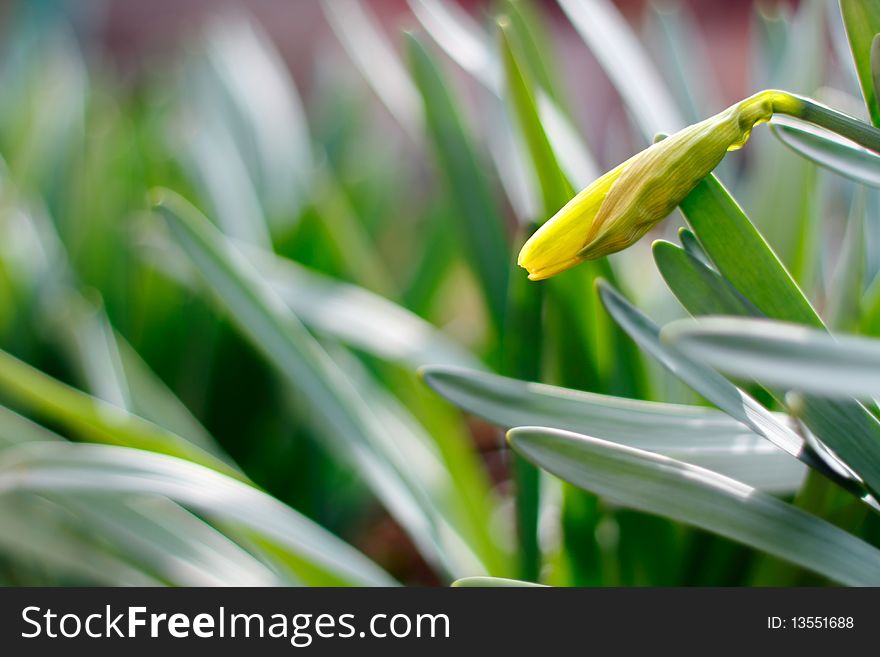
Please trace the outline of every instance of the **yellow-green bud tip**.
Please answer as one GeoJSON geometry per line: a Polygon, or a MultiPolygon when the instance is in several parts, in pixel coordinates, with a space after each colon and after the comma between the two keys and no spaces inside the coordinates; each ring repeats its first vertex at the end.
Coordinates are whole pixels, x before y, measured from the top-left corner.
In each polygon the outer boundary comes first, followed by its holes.
{"type": "Polygon", "coordinates": [[[598,258],[628,247],[669,214],[699,182],[715,168],[728,150],[740,148],[748,139],[754,125],[769,120],[775,111],[796,114],[802,101],[784,92],[764,90],[710,118],[690,126],[647,148],[599,178],[580,192],[534,233],[519,252],[518,265],[526,269],[531,280],[542,280],[567,270],[584,260],[598,258]]]}

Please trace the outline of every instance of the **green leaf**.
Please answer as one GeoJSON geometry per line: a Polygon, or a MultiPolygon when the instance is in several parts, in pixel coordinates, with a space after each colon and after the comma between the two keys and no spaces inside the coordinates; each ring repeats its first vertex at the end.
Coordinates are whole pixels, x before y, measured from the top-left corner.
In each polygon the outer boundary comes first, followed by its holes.
{"type": "Polygon", "coordinates": [[[197,516],[168,499],[129,499],[124,496],[66,493],[55,501],[71,512],[82,527],[116,546],[119,552],[148,572],[155,572],[174,586],[276,586],[298,584],[298,580],[287,574],[279,575],[229,538],[197,516]]]}
{"type": "MultiPolygon", "coordinates": [[[[268,225],[251,174],[235,141],[232,130],[219,110],[219,101],[224,94],[218,89],[193,102],[190,111],[201,117],[198,129],[185,132],[181,147],[176,154],[184,169],[195,183],[200,193],[209,203],[214,216],[224,232],[237,239],[267,248],[272,244],[268,225]]],[[[190,74],[191,80],[186,83],[186,89],[193,93],[200,90],[195,80],[201,78],[196,74],[190,74]]]]}
{"type": "MultiPolygon", "coordinates": [[[[323,168],[313,183],[313,204],[314,214],[320,225],[322,241],[338,263],[351,279],[358,281],[361,285],[379,294],[390,295],[396,290],[396,284],[387,270],[385,262],[381,259],[374,242],[360,218],[356,215],[347,198],[346,192],[329,168],[323,168]]],[[[271,252],[271,247],[262,249],[271,252]]]]}
{"type": "Polygon", "coordinates": [[[130,393],[129,410],[134,413],[184,438],[194,444],[231,463],[228,457],[214,439],[166,384],[154,373],[133,348],[120,334],[115,332],[114,336],[119,355],[121,367],[130,393]]]}
{"type": "Polygon", "coordinates": [[[760,313],[721,276],[690,253],[669,242],[658,240],[651,247],[657,267],[668,286],[685,308],[693,315],[725,314],[732,315],[755,315],[760,313]]]}
{"type": "Polygon", "coordinates": [[[321,4],[324,14],[334,33],[359,71],[391,114],[414,140],[422,140],[425,118],[418,91],[391,44],[383,34],[378,21],[369,9],[367,3],[353,1],[340,3],[333,0],[322,0],[321,4]]]}
{"type": "Polygon", "coordinates": [[[498,92],[500,88],[501,73],[498,62],[489,46],[489,37],[476,21],[459,5],[441,0],[408,0],[409,7],[424,29],[455,62],[489,89],[498,92]]]}
{"type": "Polygon", "coordinates": [[[407,47],[412,73],[423,99],[428,129],[441,173],[445,177],[462,241],[471,265],[481,283],[484,296],[495,326],[500,329],[503,319],[510,254],[500,211],[489,187],[472,138],[462,121],[461,116],[438,66],[423,44],[414,35],[407,35],[407,47]]]}
{"type": "Polygon", "coordinates": [[[53,432],[4,406],[0,404],[0,448],[26,442],[42,442],[54,440],[62,440],[62,438],[53,432]]]}
{"type": "Polygon", "coordinates": [[[543,426],[567,430],[676,458],[708,468],[766,490],[789,492],[797,489],[804,476],[804,465],[723,412],[709,408],[641,401],[578,391],[449,367],[425,367],[420,373],[429,386],[455,405],[504,428],[520,426],[543,426]]]}
{"type": "Polygon", "coordinates": [[[880,34],[875,34],[871,42],[870,58],[870,62],[874,95],[875,99],[880,99],[880,34]]]}
{"type": "Polygon", "coordinates": [[[240,15],[217,18],[208,24],[202,46],[202,64],[185,83],[184,95],[195,104],[192,109],[198,118],[201,147],[201,171],[208,176],[219,174],[221,178],[212,180],[210,187],[230,205],[214,202],[216,214],[233,222],[247,223],[262,232],[268,227],[279,233],[291,228],[312,191],[312,175],[316,169],[302,101],[283,58],[259,24],[240,15]],[[247,179],[254,205],[266,218],[266,225],[260,226],[259,214],[243,214],[237,219],[229,212],[232,208],[243,209],[236,196],[246,194],[241,187],[243,176],[247,179]],[[235,169],[226,168],[235,160],[235,169]]]}
{"type": "Polygon", "coordinates": [[[880,155],[833,133],[810,124],[790,117],[776,117],[770,124],[771,130],[775,136],[787,146],[804,157],[843,176],[864,184],[880,188],[880,155]]]}
{"type": "Polygon", "coordinates": [[[312,413],[303,419],[312,424],[336,455],[351,466],[408,532],[423,553],[440,569],[473,571],[481,566],[480,561],[463,545],[454,521],[441,513],[425,487],[445,485],[449,480],[434,446],[412,418],[383,400],[386,396],[364,377],[357,384],[308,332],[268,283],[263,280],[243,255],[194,208],[180,197],[166,190],[157,190],[154,194],[157,209],[165,219],[174,237],[184,249],[240,330],[308,403],[312,413]]]}
{"type": "MultiPolygon", "coordinates": [[[[763,313],[771,319],[803,324],[812,328],[824,328],[824,324],[779,260],[730,195],[713,175],[700,182],[681,205],[684,215],[723,276],[763,313]]],[[[811,399],[807,405],[810,412],[804,415],[804,422],[817,437],[829,446],[850,443],[853,433],[858,433],[863,441],[880,442],[880,424],[865,407],[855,401],[811,399]]],[[[835,476],[824,463],[820,465],[813,459],[808,463],[844,487],[859,495],[857,487],[835,476]]]]}
{"type": "Polygon", "coordinates": [[[515,131],[510,113],[502,99],[503,88],[501,67],[496,54],[490,46],[494,41],[464,9],[455,4],[436,0],[409,0],[410,8],[425,30],[445,53],[465,71],[472,76],[489,92],[488,102],[491,111],[487,113],[487,134],[489,150],[502,185],[508,197],[513,210],[520,222],[531,222],[538,213],[535,184],[529,177],[525,148],[519,135],[515,131]]]}
{"type": "Polygon", "coordinates": [[[547,31],[544,19],[546,15],[530,0],[506,0],[502,6],[502,14],[509,22],[511,29],[516,35],[522,62],[527,65],[530,79],[534,82],[535,88],[540,89],[561,108],[565,106],[565,98],[562,92],[563,87],[559,78],[561,67],[554,57],[554,46],[551,35],[547,31]]]}
{"type": "Polygon", "coordinates": [[[860,189],[854,194],[842,244],[839,251],[836,267],[828,287],[826,316],[831,327],[836,331],[855,332],[861,321],[861,301],[865,288],[867,261],[867,252],[866,243],[869,243],[865,229],[865,221],[867,213],[865,191],[860,189]]]}
{"type": "Polygon", "coordinates": [[[448,364],[483,369],[478,360],[464,348],[429,323],[403,307],[383,297],[356,285],[337,280],[305,267],[293,261],[262,250],[242,246],[246,255],[260,274],[301,321],[312,330],[342,343],[384,359],[400,363],[414,369],[426,364],[448,364]]]}
{"type": "MultiPolygon", "coordinates": [[[[815,397],[856,396],[869,399],[880,391],[880,341],[852,336],[832,336],[825,332],[797,325],[745,318],[706,318],[699,320],[680,320],[663,327],[662,339],[690,356],[730,374],[791,390],[811,392],[815,397]]],[[[802,405],[827,418],[821,426],[834,423],[846,429],[830,432],[811,425],[809,412],[803,414],[805,422],[834,453],[860,475],[874,492],[880,490],[880,443],[876,421],[863,406],[850,401],[834,404],[819,399],[805,398],[802,405]]]]}
{"type": "MultiPolygon", "coordinates": [[[[518,0],[508,0],[504,7],[505,13],[498,23],[504,25],[501,48],[501,56],[506,73],[507,91],[515,97],[523,93],[513,88],[520,83],[514,78],[519,77],[526,83],[524,91],[531,95],[540,130],[544,133],[565,178],[575,190],[586,186],[601,175],[602,171],[584,142],[580,130],[573,124],[553,72],[561,67],[550,59],[552,48],[529,4],[518,0]],[[513,67],[519,69],[518,76],[506,60],[513,55],[513,67]]],[[[517,113],[522,117],[522,113],[518,108],[517,113]]]]}
{"type": "Polygon", "coordinates": [[[666,325],[661,332],[663,340],[680,348],[691,357],[737,377],[752,379],[773,386],[831,397],[855,397],[868,400],[880,394],[880,340],[855,336],[829,333],[793,324],[757,319],[726,317],[710,317],[697,320],[679,320],[666,325]]]}
{"type": "Polygon", "coordinates": [[[355,585],[389,585],[394,582],[385,572],[356,550],[281,502],[248,484],[191,462],[156,453],[120,447],[56,443],[33,443],[5,450],[0,455],[0,496],[20,491],[59,493],[71,496],[99,493],[107,495],[139,494],[164,496],[241,530],[252,532],[277,545],[321,574],[319,582],[355,585]]]}
{"type": "Polygon", "coordinates": [[[708,255],[693,232],[687,228],[683,227],[679,229],[679,239],[685,251],[698,260],[702,264],[711,269],[715,270],[715,267],[708,255]]]}
{"type": "Polygon", "coordinates": [[[560,5],[622,97],[627,108],[635,118],[646,140],[652,140],[657,133],[678,131],[686,125],[668,91],[662,84],[662,78],[641,46],[639,39],[631,30],[623,17],[609,0],[559,0],[560,5]]]}
{"type": "Polygon", "coordinates": [[[86,532],[69,511],[44,498],[26,494],[0,496],[0,524],[4,528],[0,535],[0,548],[5,556],[20,559],[22,563],[35,563],[54,576],[73,577],[80,581],[112,586],[161,586],[168,583],[155,574],[146,572],[140,565],[131,563],[106,544],[96,540],[96,536],[86,532]]]}
{"type": "Polygon", "coordinates": [[[532,87],[520,62],[522,55],[517,51],[521,47],[509,22],[502,18],[499,22],[503,63],[506,76],[507,88],[521,129],[530,153],[535,173],[542,191],[544,203],[544,213],[549,217],[565,204],[574,194],[574,189],[563,172],[545,132],[538,111],[537,103],[532,87]]]}
{"type": "Polygon", "coordinates": [[[697,20],[694,9],[687,5],[650,5],[649,26],[654,28],[645,40],[650,44],[656,43],[661,55],[658,59],[660,73],[666,77],[670,91],[682,109],[687,124],[697,123],[720,106],[717,76],[711,70],[708,46],[697,20]]]}
{"type": "Polygon", "coordinates": [[[875,126],[880,127],[880,106],[874,84],[874,78],[871,59],[872,45],[874,38],[880,31],[880,7],[872,0],[840,0],[840,9],[863,96],[872,122],[875,126]]]}
{"type": "Polygon", "coordinates": [[[0,388],[24,405],[45,417],[68,427],[89,441],[139,448],[186,459],[235,477],[243,477],[238,470],[211,453],[162,427],[118,407],[68,386],[19,360],[4,351],[0,351],[0,388]]]}
{"type": "MultiPolygon", "coordinates": [[[[750,145],[751,165],[745,169],[746,178],[742,187],[746,193],[741,199],[769,243],[808,294],[817,281],[823,216],[818,205],[817,195],[821,180],[815,166],[772,140],[754,139],[750,145]]],[[[782,58],[765,83],[767,88],[781,88],[806,95],[812,94],[822,83],[827,58],[819,47],[804,48],[804,44],[819,44],[825,38],[821,1],[802,2],[785,25],[782,58]]]]}
{"type": "Polygon", "coordinates": [[[512,429],[508,435],[511,445],[528,459],[562,479],[621,505],[693,525],[718,534],[799,565],[843,584],[867,586],[880,584],[880,551],[865,542],[825,521],[741,483],[708,470],[647,452],[568,432],[532,427],[512,429]]]}
{"type": "Polygon", "coordinates": [[[858,333],[864,334],[876,337],[880,337],[880,277],[875,277],[862,298],[860,304],[860,315],[861,319],[858,333]]]}
{"type": "MultiPolygon", "coordinates": [[[[33,260],[28,272],[27,284],[32,286],[31,293],[42,299],[51,297],[51,302],[37,303],[37,318],[42,328],[59,346],[75,370],[78,381],[95,397],[139,416],[178,436],[177,442],[188,442],[223,461],[233,470],[237,470],[216,442],[175,395],[156,375],[121,335],[114,331],[106,314],[101,296],[94,289],[82,294],[65,248],[50,219],[42,214],[24,209],[16,213],[14,222],[0,222],[0,228],[10,240],[14,232],[23,243],[17,248],[33,253],[44,253],[45,257],[33,260]]],[[[179,452],[167,452],[179,456],[186,456],[179,452]]]]}
{"type": "MultiPolygon", "coordinates": [[[[600,175],[601,171],[567,113],[560,108],[561,100],[551,73],[553,65],[546,60],[545,49],[539,45],[522,12],[528,9],[518,2],[509,2],[504,6],[505,14],[512,24],[510,32],[516,36],[523,65],[527,64],[533,84],[534,108],[540,118],[540,124],[568,180],[576,187],[583,187],[600,175]]],[[[410,7],[425,29],[438,44],[457,64],[474,77],[494,96],[500,99],[504,94],[502,63],[490,45],[493,41],[470,16],[455,4],[434,0],[409,0],[410,7]]],[[[513,181],[509,172],[514,163],[518,168],[525,163],[516,138],[490,127],[489,135],[490,143],[499,173],[507,189],[513,181]],[[509,153],[505,156],[501,151],[502,144],[509,153]]],[[[520,218],[530,221],[534,218],[532,213],[527,213],[520,218]]],[[[508,189],[514,207],[523,207],[513,197],[508,189]]],[[[508,128],[506,117],[497,120],[508,128]]]]}
{"type": "Polygon", "coordinates": [[[491,577],[467,577],[454,581],[451,586],[461,588],[476,588],[519,587],[543,587],[544,585],[526,581],[512,579],[491,577]]]}
{"type": "Polygon", "coordinates": [[[823,326],[822,321],[784,266],[730,194],[714,176],[710,175],[701,181],[680,205],[683,214],[721,274],[747,299],[768,317],[818,327],[823,326]]]}
{"type": "Polygon", "coordinates": [[[778,447],[847,489],[861,495],[863,491],[860,484],[834,470],[823,460],[806,447],[800,436],[751,397],[708,366],[689,357],[678,348],[660,341],[660,329],[607,284],[602,283],[599,287],[601,298],[607,310],[635,342],[677,377],[720,409],[778,447]]]}

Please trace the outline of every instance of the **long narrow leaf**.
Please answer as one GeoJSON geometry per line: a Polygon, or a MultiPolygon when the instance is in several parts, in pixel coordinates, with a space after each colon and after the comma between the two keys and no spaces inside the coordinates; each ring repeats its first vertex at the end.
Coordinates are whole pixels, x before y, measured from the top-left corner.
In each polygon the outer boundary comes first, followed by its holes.
{"type": "MultiPolygon", "coordinates": [[[[700,360],[731,374],[749,378],[791,390],[812,392],[816,396],[859,396],[869,399],[880,392],[880,341],[856,337],[833,337],[825,332],[796,325],[742,318],[707,318],[699,320],[681,320],[663,327],[662,339],[700,360]]],[[[858,473],[872,490],[880,491],[880,441],[875,439],[876,432],[859,427],[849,427],[847,431],[816,433],[847,465],[858,473]]],[[[839,408],[838,416],[847,417],[846,408],[862,411],[859,416],[865,416],[869,413],[861,406],[851,402],[844,408],[807,397],[805,405],[822,408],[823,415],[839,408]]],[[[848,421],[855,422],[858,416],[848,421]]]]}
{"type": "Polygon", "coordinates": [[[810,124],[788,117],[774,118],[771,124],[772,133],[787,146],[804,157],[824,167],[853,180],[875,187],[880,187],[880,155],[879,155],[829,131],[823,130],[810,124]]]}
{"type": "Polygon", "coordinates": [[[241,330],[277,369],[291,387],[310,403],[311,413],[308,418],[332,448],[370,485],[377,496],[410,534],[421,550],[441,569],[474,568],[471,560],[453,563],[455,556],[461,554],[455,546],[448,544],[448,519],[441,517],[425,490],[425,484],[443,473],[431,448],[416,435],[399,426],[390,434],[381,415],[382,407],[374,407],[292,313],[273,289],[261,278],[246,258],[194,208],[181,198],[166,190],[160,190],[156,192],[157,207],[174,235],[241,330]],[[412,448],[422,455],[417,461],[409,459],[406,448],[412,448]],[[395,438],[405,443],[394,445],[395,438]]]}
{"type": "Polygon", "coordinates": [[[762,489],[783,492],[795,491],[803,479],[805,468],[801,463],[726,414],[714,409],[634,400],[521,381],[490,374],[445,367],[427,367],[420,372],[427,384],[455,405],[504,428],[520,426],[546,426],[585,434],[624,445],[654,452],[703,466],[762,489]]]}
{"type": "Polygon", "coordinates": [[[90,396],[57,380],[0,350],[0,388],[40,414],[67,426],[88,440],[138,448],[187,459],[236,477],[242,476],[234,467],[198,446],[157,425],[116,406],[90,396]]]}
{"type": "Polygon", "coordinates": [[[558,0],[561,7],[586,43],[622,97],[627,107],[634,116],[646,140],[652,140],[656,134],[663,132],[672,133],[684,127],[685,123],[669,93],[661,83],[661,77],[642,48],[637,38],[613,4],[607,0],[558,0]]]}
{"type": "Polygon", "coordinates": [[[822,321],[782,263],[733,198],[716,177],[710,175],[702,180],[680,204],[683,214],[721,274],[746,298],[768,317],[819,327],[822,321]]]}
{"type": "Polygon", "coordinates": [[[439,168],[446,180],[458,223],[457,228],[467,251],[469,261],[481,284],[486,303],[496,328],[501,326],[504,312],[509,264],[509,248],[500,211],[489,187],[472,138],[466,128],[438,66],[425,46],[415,36],[407,35],[407,46],[412,72],[423,99],[428,129],[432,140],[439,168]]]}
{"type": "Polygon", "coordinates": [[[827,522],[741,483],[710,471],[651,453],[568,432],[524,426],[511,431],[508,438],[514,448],[536,464],[567,481],[622,505],[696,526],[732,539],[804,567],[838,582],[850,585],[871,586],[880,584],[880,550],[827,522]]]}
{"type": "Polygon", "coordinates": [[[168,497],[185,506],[190,506],[219,520],[255,533],[295,554],[340,583],[360,585],[388,585],[393,583],[389,576],[360,553],[305,517],[270,496],[247,484],[200,465],[165,455],[128,448],[85,444],[47,443],[33,443],[2,451],[0,458],[0,495],[20,491],[69,494],[86,493],[122,494],[133,493],[168,497]]]}
{"type": "Polygon", "coordinates": [[[876,34],[880,32],[880,7],[871,0],[840,0],[840,8],[859,82],[868,112],[874,125],[880,127],[880,104],[874,84],[874,76],[871,59],[871,46],[876,34]]]}
{"type": "Polygon", "coordinates": [[[827,396],[855,397],[868,400],[880,394],[880,340],[848,335],[835,335],[793,324],[757,319],[726,317],[710,317],[697,320],[680,320],[666,325],[661,332],[662,338],[686,351],[690,356],[737,377],[749,378],[787,389],[827,396]]]}

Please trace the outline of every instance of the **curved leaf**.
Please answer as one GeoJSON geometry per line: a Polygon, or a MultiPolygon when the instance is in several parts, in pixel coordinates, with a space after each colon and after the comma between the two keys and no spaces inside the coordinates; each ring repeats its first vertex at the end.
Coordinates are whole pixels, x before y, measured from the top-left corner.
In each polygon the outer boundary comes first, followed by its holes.
{"type": "Polygon", "coordinates": [[[486,577],[467,577],[454,581],[451,586],[459,588],[484,588],[489,587],[493,588],[502,587],[543,587],[543,585],[526,581],[502,578],[486,577]]]}
{"type": "Polygon", "coordinates": [[[385,572],[356,550],[305,517],[258,489],[208,468],[180,459],[151,452],[121,447],[53,442],[49,443],[31,443],[0,452],[0,495],[18,491],[29,491],[45,493],[60,492],[73,496],[79,493],[132,494],[160,495],[196,509],[216,519],[255,534],[287,551],[316,571],[322,572],[324,583],[329,578],[341,583],[360,585],[389,585],[394,582],[385,572]]]}
{"type": "Polygon", "coordinates": [[[420,372],[427,384],[452,403],[467,411],[505,428],[520,426],[543,426],[567,430],[681,459],[719,472],[765,490],[790,493],[798,488],[805,474],[804,465],[726,414],[709,408],[634,400],[521,381],[490,374],[446,367],[425,367],[420,372]]]}
{"type": "Polygon", "coordinates": [[[821,519],[741,483],[705,469],[647,452],[568,432],[532,427],[514,428],[508,435],[511,445],[526,458],[560,478],[621,505],[693,525],[740,542],[806,568],[843,584],[861,586],[880,585],[880,550],[821,519]]]}
{"type": "Polygon", "coordinates": [[[776,117],[770,124],[773,134],[788,147],[804,157],[820,165],[855,181],[875,187],[880,187],[880,155],[862,147],[836,134],[790,117],[776,117]]]}

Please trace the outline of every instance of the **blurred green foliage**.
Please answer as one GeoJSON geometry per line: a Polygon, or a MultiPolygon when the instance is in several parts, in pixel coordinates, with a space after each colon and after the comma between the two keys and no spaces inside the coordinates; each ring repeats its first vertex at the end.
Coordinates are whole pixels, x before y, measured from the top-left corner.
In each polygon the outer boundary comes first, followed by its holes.
{"type": "MultiPolygon", "coordinates": [[[[720,109],[704,37],[686,5],[648,9],[643,26],[628,25],[609,0],[560,0],[561,13],[524,0],[499,1],[477,19],[447,0],[409,0],[416,29],[405,35],[380,24],[368,3],[323,1],[325,20],[338,41],[316,55],[306,98],[262,27],[241,13],[218,17],[133,75],[122,75],[92,40],[75,3],[17,3],[10,9],[0,59],[0,579],[4,584],[443,584],[468,576],[515,577],[559,585],[745,585],[875,581],[877,536],[877,516],[851,494],[875,495],[876,467],[854,463],[880,436],[873,401],[784,394],[788,391],[698,365],[624,296],[661,324],[693,314],[747,315],[880,336],[880,267],[876,156],[794,124],[773,124],[782,144],[762,128],[745,151],[705,179],[654,236],[667,238],[651,251],[648,242],[541,283],[528,283],[513,263],[524,238],[595,176],[655,137],[720,109]],[[722,478],[687,487],[625,449],[666,456],[714,471],[760,490],[733,502],[722,478]],[[598,116],[580,91],[596,63],[620,100],[618,112],[598,116]],[[602,444],[580,444],[547,432],[514,431],[514,446],[556,478],[511,454],[501,429],[532,424],[589,435],[602,444]],[[863,477],[842,472],[826,444],[863,477]],[[674,513],[661,509],[664,494],[682,501],[674,513]],[[842,552],[822,567],[821,551],[838,545],[842,552]],[[576,31],[583,41],[575,46],[557,35],[576,31]],[[727,510],[746,527],[729,532],[727,510]],[[554,460],[566,452],[581,470],[554,460]],[[700,499],[726,512],[706,513],[700,499]]],[[[755,11],[752,28],[752,90],[775,85],[878,117],[859,2],[844,2],[844,17],[808,0],[796,11],[755,11]]]]}

